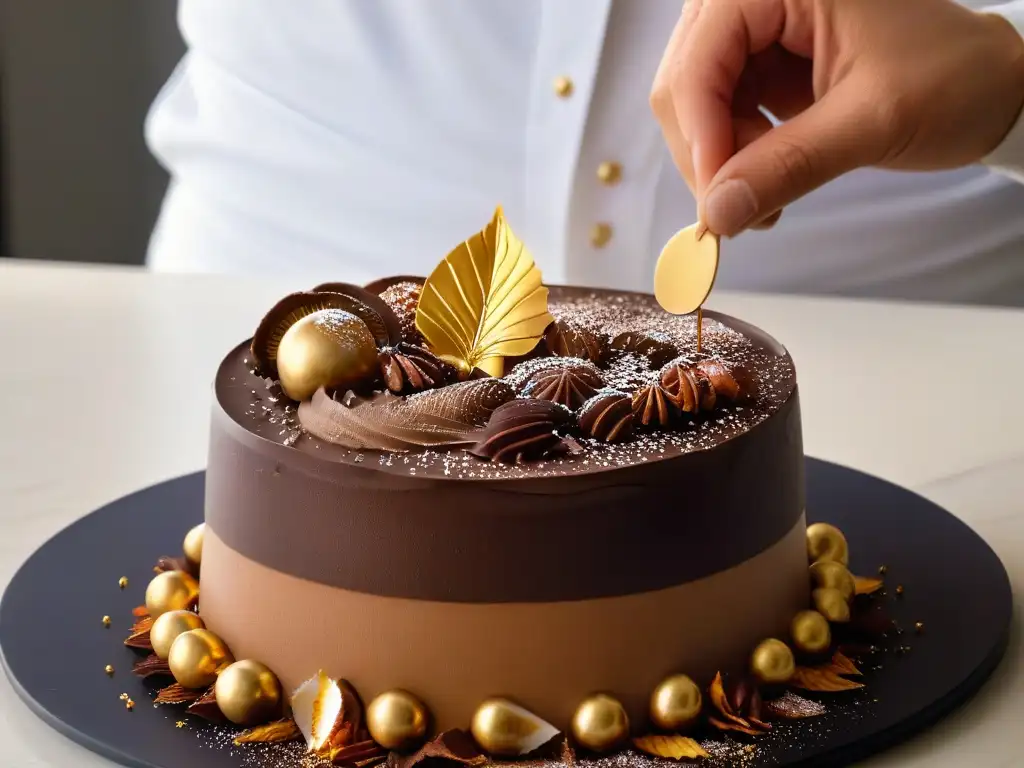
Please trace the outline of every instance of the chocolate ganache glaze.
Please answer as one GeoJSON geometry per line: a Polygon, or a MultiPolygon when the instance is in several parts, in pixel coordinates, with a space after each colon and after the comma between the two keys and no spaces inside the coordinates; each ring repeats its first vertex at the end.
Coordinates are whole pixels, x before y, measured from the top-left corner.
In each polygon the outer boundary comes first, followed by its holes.
{"type": "MultiPolygon", "coordinates": [[[[611,444],[574,435],[578,449],[530,463],[505,465],[480,460],[461,448],[397,453],[352,450],[315,439],[299,428],[295,405],[255,371],[246,343],[227,354],[216,379],[206,499],[208,545],[203,564],[203,616],[237,653],[262,659],[292,686],[323,668],[352,680],[363,695],[373,697],[381,686],[459,686],[460,693],[421,690],[443,724],[466,727],[475,697],[505,694],[539,704],[534,709],[563,727],[577,702],[618,662],[635,672],[635,689],[619,691],[632,714],[642,716],[644,697],[659,676],[679,669],[698,676],[746,662],[739,649],[785,631],[789,618],[808,602],[803,534],[803,461],[798,396],[793,362],[784,348],[762,331],[729,316],[705,312],[703,351],[743,367],[757,378],[757,394],[674,431],[643,431],[629,441],[611,444]],[[589,643],[587,670],[565,655],[570,637],[541,646],[530,635],[561,637],[552,624],[574,614],[589,643]],[[516,656],[551,666],[551,675],[509,677],[494,664],[475,661],[484,642],[500,657],[516,656]],[[272,633],[250,626],[264,610],[289,612],[291,625],[272,633]],[[515,636],[484,637],[511,617],[532,623],[515,636]],[[628,626],[597,634],[602,617],[659,635],[631,638],[628,626]],[[413,613],[437,620],[435,627],[398,627],[413,613]],[[325,632],[341,633],[323,645],[308,640],[325,632]],[[728,629],[730,637],[688,637],[706,631],[721,636],[728,629]],[[453,671],[461,658],[470,669],[453,671]]],[[[648,295],[554,286],[548,304],[553,315],[611,338],[638,329],[674,344],[682,354],[695,350],[695,319],[667,316],[648,295]]],[[[608,386],[629,392],[658,374],[643,355],[619,352],[616,364],[601,371],[608,386]]],[[[526,360],[505,378],[515,387],[531,377],[539,362],[526,360]]]]}

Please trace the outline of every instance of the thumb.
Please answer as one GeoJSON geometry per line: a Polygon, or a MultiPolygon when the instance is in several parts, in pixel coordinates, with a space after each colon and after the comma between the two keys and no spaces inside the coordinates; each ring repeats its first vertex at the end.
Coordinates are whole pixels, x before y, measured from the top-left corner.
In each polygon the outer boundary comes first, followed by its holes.
{"type": "Polygon", "coordinates": [[[699,218],[713,233],[723,236],[733,236],[831,180],[862,165],[873,164],[880,155],[860,105],[864,103],[861,97],[841,88],[829,92],[820,100],[789,121],[770,130],[731,157],[713,177],[699,206],[699,218]]]}

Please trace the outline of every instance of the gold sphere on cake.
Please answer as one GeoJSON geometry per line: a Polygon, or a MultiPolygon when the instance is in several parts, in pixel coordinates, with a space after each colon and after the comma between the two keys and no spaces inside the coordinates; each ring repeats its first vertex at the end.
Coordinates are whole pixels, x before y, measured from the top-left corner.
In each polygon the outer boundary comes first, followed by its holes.
{"type": "Polygon", "coordinates": [[[493,698],[485,701],[478,707],[472,719],[470,730],[476,742],[489,755],[500,757],[515,757],[530,753],[549,741],[559,733],[558,729],[522,707],[506,699],[500,698],[493,698]]]}
{"type": "Polygon", "coordinates": [[[850,605],[843,593],[835,588],[816,588],[812,592],[812,599],[815,609],[829,621],[835,623],[845,623],[850,621],[850,605]]]}
{"type": "Polygon", "coordinates": [[[321,386],[330,389],[346,389],[357,385],[376,375],[378,363],[376,341],[363,320],[355,315],[340,309],[324,309],[308,315],[291,325],[281,338],[276,360],[281,387],[290,398],[297,401],[308,400],[321,386]]]}
{"type": "Polygon", "coordinates": [[[794,646],[800,651],[813,654],[822,652],[828,649],[831,643],[831,636],[830,625],[823,615],[813,610],[805,610],[796,614],[791,623],[790,631],[794,646]]]}
{"type": "Polygon", "coordinates": [[[199,593],[199,584],[194,577],[183,571],[165,571],[154,577],[147,587],[145,595],[146,608],[150,616],[155,618],[168,611],[186,609],[192,605],[199,593]]]}
{"type": "Polygon", "coordinates": [[[242,660],[227,666],[217,677],[214,691],[217,705],[226,718],[237,725],[252,726],[268,722],[280,715],[281,710],[282,692],[280,682],[276,676],[265,664],[252,660],[242,660]]]}
{"type": "Polygon", "coordinates": [[[766,684],[779,684],[787,682],[792,676],[795,670],[795,659],[791,649],[782,641],[775,639],[766,639],[759,644],[752,653],[750,660],[750,671],[758,680],[766,684]]]}
{"type": "Polygon", "coordinates": [[[826,560],[838,562],[845,566],[848,565],[848,548],[846,539],[842,532],[834,526],[824,523],[815,523],[808,527],[806,531],[809,562],[813,563],[822,560],[826,560]]]}
{"type": "Polygon", "coordinates": [[[180,635],[191,630],[206,628],[203,620],[194,612],[187,610],[175,610],[160,614],[153,623],[150,632],[150,638],[153,651],[160,659],[167,660],[174,640],[180,635]]]}
{"type": "Polygon", "coordinates": [[[196,689],[207,688],[215,682],[219,673],[226,667],[234,662],[234,658],[225,643],[215,633],[203,628],[186,631],[174,640],[167,659],[172,675],[179,684],[188,689],[196,689]]]}
{"type": "Polygon", "coordinates": [[[186,558],[191,565],[198,568],[200,566],[205,532],[205,523],[201,523],[189,530],[185,537],[183,544],[183,551],[186,558]]]}
{"type": "Polygon", "coordinates": [[[584,700],[574,713],[571,724],[572,736],[579,745],[594,752],[608,752],[623,744],[630,736],[630,725],[627,713],[620,701],[604,693],[591,696],[584,700]]]}
{"type": "Polygon", "coordinates": [[[677,674],[664,679],[655,689],[651,697],[649,707],[649,716],[655,726],[665,730],[677,732],[684,730],[695,722],[702,710],[702,696],[700,687],[689,677],[683,674],[677,674]]]}
{"type": "Polygon", "coordinates": [[[846,566],[839,562],[830,560],[820,560],[810,565],[810,573],[815,587],[833,588],[841,592],[848,601],[853,599],[856,591],[855,579],[846,566]]]}
{"type": "Polygon", "coordinates": [[[405,751],[417,748],[425,741],[430,721],[430,714],[425,704],[412,694],[399,688],[380,694],[371,702],[366,711],[366,722],[370,735],[381,747],[391,750],[405,751]]]}

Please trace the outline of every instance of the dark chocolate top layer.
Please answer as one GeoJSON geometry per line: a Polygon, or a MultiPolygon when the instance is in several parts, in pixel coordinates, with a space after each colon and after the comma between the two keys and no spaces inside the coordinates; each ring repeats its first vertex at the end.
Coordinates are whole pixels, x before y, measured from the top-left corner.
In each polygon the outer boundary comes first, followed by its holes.
{"type": "MultiPolygon", "coordinates": [[[[351,449],[321,441],[300,430],[295,405],[283,396],[277,384],[256,374],[247,341],[230,352],[218,371],[215,388],[218,403],[233,420],[253,434],[325,461],[355,464],[393,474],[453,480],[490,480],[538,478],[597,473],[647,462],[656,462],[714,447],[754,428],[788,401],[797,384],[792,360],[783,346],[759,329],[729,316],[709,311],[704,313],[703,351],[749,368],[759,381],[754,401],[721,409],[708,419],[678,429],[648,431],[625,442],[612,444],[576,437],[582,451],[518,465],[493,464],[475,457],[461,448],[396,453],[351,449]]],[[[552,314],[610,338],[630,330],[665,336],[685,355],[696,351],[696,316],[673,316],[663,312],[651,295],[557,286],[551,288],[549,304],[552,314]]],[[[601,371],[608,385],[629,393],[658,375],[645,357],[619,354],[614,364],[601,371]]],[[[529,362],[508,374],[511,380],[529,373],[529,362]]]]}

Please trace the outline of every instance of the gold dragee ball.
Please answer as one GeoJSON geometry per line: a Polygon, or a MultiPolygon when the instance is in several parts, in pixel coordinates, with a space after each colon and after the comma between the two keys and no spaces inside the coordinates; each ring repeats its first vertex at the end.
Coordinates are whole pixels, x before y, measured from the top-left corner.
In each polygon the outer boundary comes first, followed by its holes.
{"type": "Polygon", "coordinates": [[[588,697],[579,705],[572,718],[571,729],[573,737],[580,746],[595,752],[608,752],[623,744],[630,736],[630,725],[628,716],[624,707],[618,700],[609,695],[601,693],[588,697]]]}
{"type": "Polygon", "coordinates": [[[848,547],[845,537],[841,531],[834,526],[824,523],[815,523],[808,527],[806,531],[809,562],[813,563],[818,561],[825,560],[838,562],[845,566],[848,566],[848,547]]]}
{"type": "Polygon", "coordinates": [[[184,539],[183,546],[183,551],[186,558],[193,566],[198,567],[201,563],[202,552],[205,530],[205,523],[201,523],[189,530],[184,539]]]}
{"type": "Polygon", "coordinates": [[[214,691],[217,705],[226,718],[237,725],[246,726],[260,725],[278,717],[281,711],[282,692],[280,683],[276,675],[265,665],[255,660],[242,660],[227,666],[217,677],[214,691]]]}
{"type": "Polygon", "coordinates": [[[194,577],[183,571],[176,570],[163,572],[154,577],[147,587],[145,597],[146,609],[154,619],[164,613],[172,610],[187,609],[199,594],[199,584],[194,577]]]}
{"type": "Polygon", "coordinates": [[[850,621],[850,605],[843,593],[835,588],[816,588],[812,592],[812,600],[816,610],[830,622],[837,623],[845,623],[850,621]]]}
{"type": "Polygon", "coordinates": [[[171,672],[177,682],[187,689],[196,689],[207,688],[215,682],[220,671],[234,662],[234,658],[225,643],[215,634],[209,630],[200,628],[184,632],[174,640],[167,659],[171,672]]]}
{"type": "Polygon", "coordinates": [[[652,723],[659,728],[670,731],[677,732],[684,730],[695,722],[702,710],[702,696],[700,688],[691,678],[683,674],[677,674],[664,679],[653,691],[649,706],[649,713],[652,723]]]}
{"type": "Polygon", "coordinates": [[[828,649],[831,643],[831,635],[830,626],[826,618],[815,610],[805,610],[797,613],[791,623],[790,631],[794,646],[800,651],[813,654],[820,653],[828,649]]]}
{"type": "Polygon", "coordinates": [[[856,591],[855,579],[846,566],[839,562],[830,560],[820,560],[810,565],[810,571],[813,582],[816,587],[824,587],[836,589],[841,592],[848,601],[853,599],[856,591]]]}
{"type": "Polygon", "coordinates": [[[179,635],[194,629],[206,628],[203,620],[194,612],[187,610],[175,610],[160,614],[153,623],[150,630],[150,638],[153,651],[160,659],[167,660],[173,643],[179,635]]]}
{"type": "Polygon", "coordinates": [[[280,341],[276,361],[282,390],[293,400],[302,401],[311,397],[320,387],[343,390],[357,385],[376,374],[378,362],[375,339],[363,320],[351,313],[338,309],[324,309],[306,316],[289,327],[280,341]]]}
{"type": "Polygon", "coordinates": [[[766,639],[759,644],[752,653],[750,661],[750,672],[760,681],[767,684],[779,684],[787,682],[795,672],[795,659],[791,649],[782,641],[775,639],[766,639]]]}
{"type": "Polygon", "coordinates": [[[372,739],[385,749],[400,751],[407,751],[417,748],[425,741],[430,721],[430,715],[426,705],[407,690],[395,689],[380,694],[371,702],[366,711],[366,723],[372,739]]]}
{"type": "Polygon", "coordinates": [[[558,729],[522,707],[506,699],[500,698],[493,698],[485,701],[478,707],[473,716],[470,730],[477,744],[489,755],[500,757],[515,757],[532,752],[559,734],[558,729]]]}

